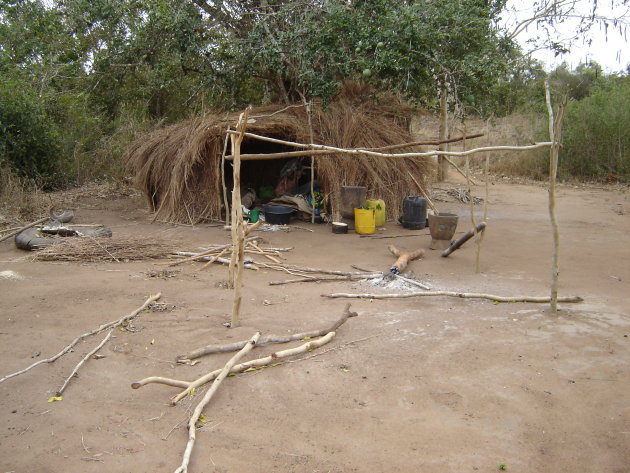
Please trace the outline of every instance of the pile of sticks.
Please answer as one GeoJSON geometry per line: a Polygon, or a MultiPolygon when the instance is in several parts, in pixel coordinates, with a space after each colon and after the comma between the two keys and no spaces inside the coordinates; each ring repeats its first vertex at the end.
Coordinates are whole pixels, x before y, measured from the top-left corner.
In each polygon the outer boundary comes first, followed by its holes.
{"type": "MultiPolygon", "coordinates": [[[[299,278],[288,280],[270,282],[270,285],[279,285],[302,282],[339,281],[357,280],[378,278],[383,276],[382,271],[350,271],[330,270],[298,266],[284,262],[283,254],[294,248],[262,248],[259,244],[260,237],[247,237],[245,241],[245,251],[244,268],[254,270],[264,269],[283,272],[299,278]]],[[[199,261],[206,263],[199,269],[204,269],[214,263],[229,265],[233,248],[232,243],[222,245],[211,245],[197,252],[176,251],[171,254],[179,260],[156,264],[172,266],[199,261]]]]}
{"type": "MultiPolygon", "coordinates": [[[[233,250],[233,244],[225,244],[221,245],[211,245],[196,252],[178,251],[174,251],[171,255],[180,258],[175,261],[158,264],[172,266],[199,261],[206,263],[199,269],[205,269],[214,263],[223,264],[229,264],[233,250]]],[[[245,239],[245,246],[244,253],[248,255],[245,259],[245,269],[260,270],[260,265],[254,261],[253,256],[264,258],[266,262],[277,264],[282,264],[282,254],[293,249],[291,248],[262,248],[259,244],[260,237],[251,237],[245,239]]]]}
{"type": "Polygon", "coordinates": [[[216,392],[219,386],[227,376],[269,367],[273,367],[283,363],[289,359],[316,349],[330,342],[335,336],[337,331],[349,318],[359,316],[356,312],[350,312],[350,304],[346,304],[343,313],[340,318],[331,325],[307,332],[293,334],[269,335],[262,337],[260,332],[256,332],[250,339],[224,345],[211,345],[195,350],[189,354],[178,357],[178,361],[187,361],[214,353],[237,352],[223,367],[215,369],[192,381],[188,381],[155,376],[146,378],[131,384],[132,389],[138,389],[145,385],[157,383],[181,389],[178,394],[171,398],[170,405],[175,405],[185,397],[194,395],[197,389],[208,383],[212,384],[194,410],[188,422],[188,441],[184,451],[181,465],[176,469],[174,473],[188,473],[192,453],[196,440],[196,426],[204,410],[216,392]],[[288,343],[288,342],[299,340],[307,342],[299,346],[275,352],[266,356],[241,363],[238,361],[257,346],[288,343]]]}

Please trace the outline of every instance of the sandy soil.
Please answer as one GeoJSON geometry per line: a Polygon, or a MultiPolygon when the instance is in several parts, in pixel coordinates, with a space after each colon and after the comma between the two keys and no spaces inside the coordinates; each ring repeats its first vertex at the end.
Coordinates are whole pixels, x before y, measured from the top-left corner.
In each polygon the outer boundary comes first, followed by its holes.
{"type": "MultiPolygon", "coordinates": [[[[352,301],[360,316],[348,321],[319,356],[226,379],[205,413],[207,421],[199,431],[190,472],[494,472],[503,464],[512,472],[630,472],[630,290],[630,193],[619,190],[561,187],[558,206],[562,230],[561,294],[584,296],[585,303],[562,306],[560,313],[551,315],[546,305],[440,298],[352,301]]],[[[177,389],[154,384],[132,391],[130,383],[153,374],[189,380],[223,365],[230,355],[213,355],[193,367],[173,364],[174,356],[203,345],[249,338],[257,329],[271,334],[317,328],[339,317],[346,301],[321,298],[322,293],[380,291],[361,282],[268,286],[269,281],[288,278],[277,271],[247,271],[241,328],[227,329],[222,325],[229,317],[232,292],[221,287],[228,269],[218,266],[199,272],[199,265],[182,265],[173,278],[149,277],[153,262],[109,264],[32,263],[8,241],[0,245],[0,271],[14,271],[25,279],[0,279],[0,377],[23,368],[39,358],[53,355],[78,335],[132,311],[159,290],[169,310],[143,313],[134,323],[136,332],[119,332],[100,352],[107,357],[86,363],[60,402],[46,403],[81,358],[103,338],[99,335],[79,344],[75,352],[0,384],[0,472],[173,472],[180,463],[187,437],[186,422],[201,393],[171,408],[167,402],[177,389]]],[[[409,268],[436,289],[477,291],[505,295],[548,295],[551,243],[544,187],[498,183],[491,187],[489,224],[482,254],[482,274],[474,274],[474,246],[469,244],[445,260],[434,250],[409,268]]],[[[367,239],[354,234],[333,236],[329,227],[299,223],[315,231],[267,232],[264,237],[272,246],[294,246],[287,261],[307,266],[349,270],[351,264],[385,270],[393,262],[385,247],[391,243],[407,249],[429,246],[428,230],[414,232],[415,238],[367,239]]],[[[81,200],[76,223],[102,222],[112,227],[116,235],[161,237],[180,241],[182,249],[228,241],[228,233],[219,228],[152,225],[139,197],[81,200]]],[[[439,207],[462,215],[460,229],[468,229],[466,204],[442,203],[439,207]]],[[[413,234],[390,222],[382,235],[413,234]]],[[[275,347],[255,348],[252,357],[271,353],[275,347]]]]}

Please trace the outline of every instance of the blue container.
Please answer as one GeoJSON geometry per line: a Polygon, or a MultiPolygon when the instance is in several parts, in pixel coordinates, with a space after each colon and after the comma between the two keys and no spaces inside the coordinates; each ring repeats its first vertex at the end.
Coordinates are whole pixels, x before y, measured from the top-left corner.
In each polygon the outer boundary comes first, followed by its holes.
{"type": "Polygon", "coordinates": [[[425,228],[427,219],[427,201],[424,197],[418,196],[406,196],[403,200],[403,207],[402,226],[408,229],[417,230],[425,228]]]}

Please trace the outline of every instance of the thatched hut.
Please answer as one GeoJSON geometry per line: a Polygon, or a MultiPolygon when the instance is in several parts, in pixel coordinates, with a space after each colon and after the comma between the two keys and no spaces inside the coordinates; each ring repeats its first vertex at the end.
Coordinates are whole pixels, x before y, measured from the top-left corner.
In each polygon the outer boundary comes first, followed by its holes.
{"type": "MultiPolygon", "coordinates": [[[[231,189],[231,165],[228,161],[223,166],[221,157],[224,149],[227,129],[235,126],[239,113],[208,115],[190,119],[181,123],[161,128],[139,138],[126,154],[137,187],[142,190],[157,218],[168,221],[197,222],[206,219],[220,219],[225,215],[222,196],[222,173],[226,179],[229,193],[231,189]]],[[[410,173],[423,184],[430,170],[431,161],[420,158],[383,158],[338,154],[315,157],[316,178],[335,209],[341,186],[347,185],[368,187],[368,197],[383,198],[390,218],[398,218],[403,197],[418,192],[410,173]]],[[[346,99],[338,99],[327,107],[313,106],[312,123],[314,142],[342,148],[377,148],[413,142],[409,131],[410,107],[377,105],[370,101],[359,103],[346,99]]],[[[248,132],[288,141],[310,143],[310,133],[305,107],[267,106],[251,110],[248,132]]],[[[289,159],[275,159],[258,161],[243,161],[241,167],[241,183],[255,188],[265,185],[274,185],[282,168],[289,159]]],[[[246,138],[243,142],[241,153],[275,153],[295,150],[283,145],[246,138]]],[[[395,152],[418,151],[417,148],[400,148],[395,152]]]]}

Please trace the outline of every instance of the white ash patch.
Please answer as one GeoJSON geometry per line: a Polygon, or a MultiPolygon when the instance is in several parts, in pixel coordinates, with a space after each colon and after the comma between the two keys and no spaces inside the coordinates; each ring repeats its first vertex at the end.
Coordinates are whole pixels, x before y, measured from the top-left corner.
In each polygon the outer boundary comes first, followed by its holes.
{"type": "Polygon", "coordinates": [[[6,271],[0,271],[0,280],[4,279],[9,280],[21,280],[26,279],[21,275],[13,271],[9,270],[4,270],[6,271]]]}
{"type": "MultiPolygon", "coordinates": [[[[386,273],[382,276],[377,278],[368,279],[363,282],[363,285],[382,288],[388,292],[403,291],[414,292],[423,290],[422,288],[410,282],[395,276],[391,277],[386,273]]],[[[420,281],[416,280],[413,274],[407,274],[403,277],[416,281],[422,284],[428,285],[427,281],[420,281]]]]}

